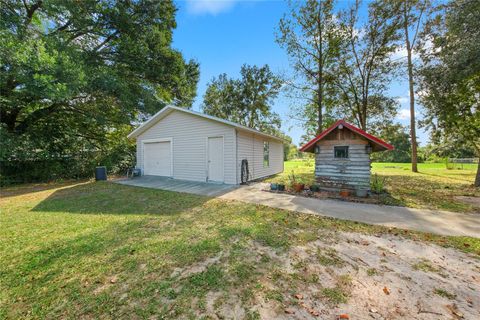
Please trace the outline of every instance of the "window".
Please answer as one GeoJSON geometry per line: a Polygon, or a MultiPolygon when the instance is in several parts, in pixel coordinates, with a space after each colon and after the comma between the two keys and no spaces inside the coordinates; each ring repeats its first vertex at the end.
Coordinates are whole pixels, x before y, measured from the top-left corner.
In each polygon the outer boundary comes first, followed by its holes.
{"type": "Polygon", "coordinates": [[[269,143],[268,141],[264,141],[263,148],[263,167],[269,167],[269,143]]]}
{"type": "Polygon", "coordinates": [[[348,146],[335,146],[334,149],[334,158],[348,158],[348,146]]]}

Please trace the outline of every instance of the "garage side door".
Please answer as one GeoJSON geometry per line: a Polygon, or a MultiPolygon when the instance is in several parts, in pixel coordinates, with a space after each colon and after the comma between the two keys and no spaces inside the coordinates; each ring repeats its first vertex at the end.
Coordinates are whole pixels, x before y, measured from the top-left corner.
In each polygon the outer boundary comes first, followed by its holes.
{"type": "Polygon", "coordinates": [[[166,176],[170,177],[172,174],[171,170],[172,166],[171,143],[170,141],[166,141],[160,142],[144,143],[144,175],[166,176]]]}

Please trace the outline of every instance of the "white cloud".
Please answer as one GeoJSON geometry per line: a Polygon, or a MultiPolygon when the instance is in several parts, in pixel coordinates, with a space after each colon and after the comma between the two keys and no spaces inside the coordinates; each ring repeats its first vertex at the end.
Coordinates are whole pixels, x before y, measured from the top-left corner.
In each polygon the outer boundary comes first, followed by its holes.
{"type": "Polygon", "coordinates": [[[220,13],[228,11],[235,6],[236,0],[186,0],[187,7],[187,12],[194,15],[201,15],[205,14],[216,15],[220,13]]]}
{"type": "Polygon", "coordinates": [[[404,96],[406,97],[402,97],[396,98],[396,99],[398,103],[403,104],[409,102],[409,96],[404,96]]]}
{"type": "MultiPolygon", "coordinates": [[[[410,110],[408,109],[400,109],[397,115],[397,119],[402,120],[406,120],[410,119],[410,110]]],[[[416,111],[415,114],[417,115],[416,111]]]]}
{"type": "MultiPolygon", "coordinates": [[[[395,52],[394,52],[390,55],[390,59],[395,61],[398,60],[407,59],[408,54],[407,50],[405,46],[401,46],[397,48],[395,52]]],[[[414,59],[418,59],[419,57],[419,55],[414,49],[412,57],[414,59]]]]}

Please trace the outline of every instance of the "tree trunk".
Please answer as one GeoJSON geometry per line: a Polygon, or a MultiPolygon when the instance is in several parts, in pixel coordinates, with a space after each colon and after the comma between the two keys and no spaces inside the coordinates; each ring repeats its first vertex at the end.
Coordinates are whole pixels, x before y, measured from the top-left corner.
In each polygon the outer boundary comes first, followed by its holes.
{"type": "Polygon", "coordinates": [[[322,4],[321,0],[319,4],[318,25],[319,38],[318,67],[319,67],[317,95],[318,97],[318,128],[317,133],[320,134],[323,128],[323,62],[323,49],[322,45],[323,45],[322,19],[321,15],[322,9],[322,4]]]}
{"type": "Polygon", "coordinates": [[[323,123],[322,106],[322,102],[323,98],[322,95],[321,84],[319,84],[318,101],[318,128],[317,132],[319,135],[322,131],[323,123]]]}
{"type": "Polygon", "coordinates": [[[404,29],[405,35],[407,54],[408,78],[409,78],[410,112],[410,125],[411,147],[412,152],[411,156],[412,172],[418,172],[417,165],[417,150],[416,131],[415,108],[414,85],[413,72],[412,53],[412,49],[409,37],[408,26],[407,4],[405,1],[404,29]]]}
{"type": "Polygon", "coordinates": [[[474,184],[475,187],[480,187],[480,158],[478,163],[476,176],[474,184]]]}

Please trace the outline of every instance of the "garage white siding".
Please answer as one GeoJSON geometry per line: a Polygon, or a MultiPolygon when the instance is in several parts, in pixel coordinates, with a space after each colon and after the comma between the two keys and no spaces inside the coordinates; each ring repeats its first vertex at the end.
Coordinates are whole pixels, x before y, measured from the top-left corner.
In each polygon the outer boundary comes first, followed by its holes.
{"type": "Polygon", "coordinates": [[[181,111],[173,110],[171,112],[137,137],[137,167],[144,170],[144,158],[143,140],[172,138],[173,162],[173,178],[196,181],[206,181],[207,173],[207,137],[221,136],[224,140],[224,183],[231,184],[237,184],[237,175],[235,165],[236,152],[235,129],[228,125],[181,111]]]}
{"type": "Polygon", "coordinates": [[[239,130],[237,130],[237,178],[240,183],[241,179],[241,162],[243,159],[247,159],[249,164],[250,180],[257,179],[279,173],[283,171],[283,142],[263,136],[239,130]],[[264,168],[263,159],[263,149],[265,140],[269,142],[269,166],[264,168]]]}

